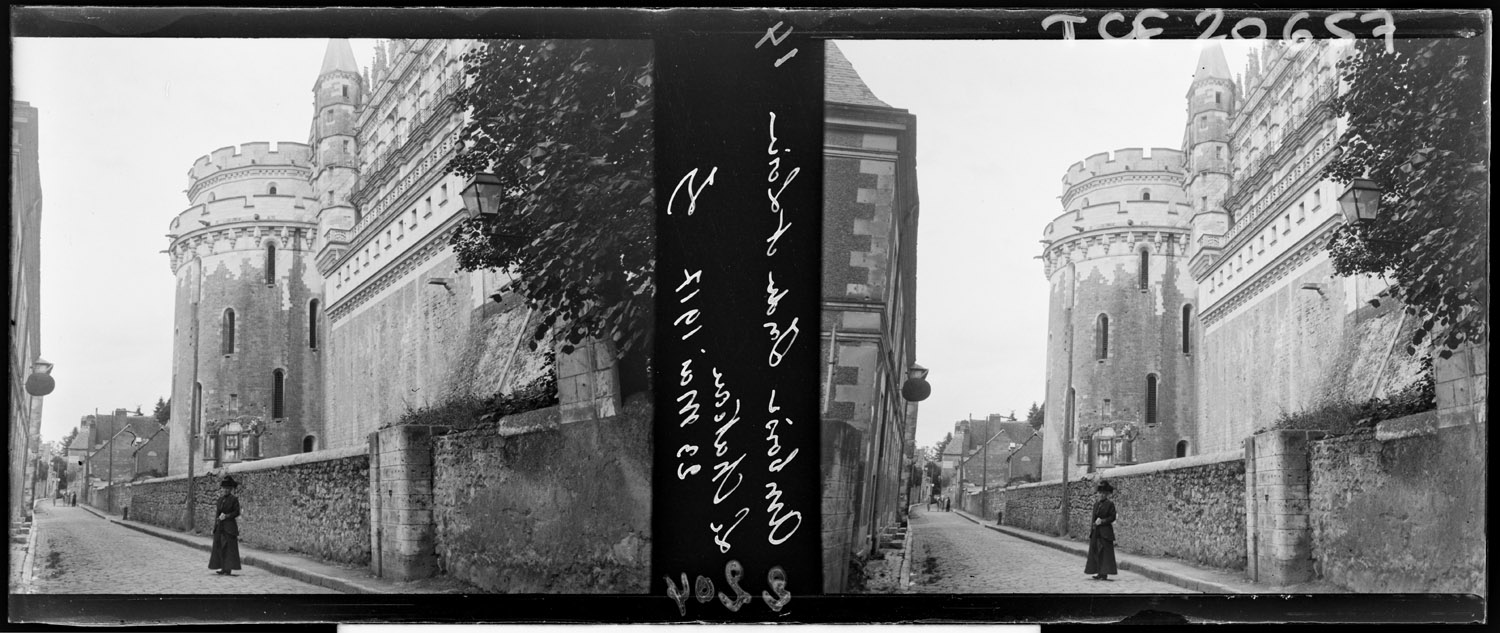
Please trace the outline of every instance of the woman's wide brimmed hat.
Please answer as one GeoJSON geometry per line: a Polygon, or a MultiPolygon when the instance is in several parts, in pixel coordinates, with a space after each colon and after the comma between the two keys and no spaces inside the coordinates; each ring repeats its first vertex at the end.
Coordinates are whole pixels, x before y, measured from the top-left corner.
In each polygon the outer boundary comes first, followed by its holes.
{"type": "Polygon", "coordinates": [[[1106,480],[1100,482],[1096,489],[1098,492],[1109,493],[1113,493],[1114,489],[1112,485],[1106,480]]]}
{"type": "Polygon", "coordinates": [[[226,488],[237,488],[240,484],[231,476],[226,476],[221,482],[221,487],[226,488]]]}

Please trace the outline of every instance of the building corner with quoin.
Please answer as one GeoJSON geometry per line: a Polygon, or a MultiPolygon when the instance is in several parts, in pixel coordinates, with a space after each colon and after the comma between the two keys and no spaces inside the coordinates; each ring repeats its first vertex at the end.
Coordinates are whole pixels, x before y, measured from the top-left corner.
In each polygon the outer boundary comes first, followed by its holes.
{"type": "Polygon", "coordinates": [[[917,363],[915,332],[918,211],[915,116],[876,98],[833,42],[826,44],[821,357],[824,361],[822,377],[822,538],[825,592],[838,593],[850,590],[851,578],[906,522],[906,507],[920,496],[920,478],[912,478],[918,403],[925,395],[924,372],[917,363]]]}

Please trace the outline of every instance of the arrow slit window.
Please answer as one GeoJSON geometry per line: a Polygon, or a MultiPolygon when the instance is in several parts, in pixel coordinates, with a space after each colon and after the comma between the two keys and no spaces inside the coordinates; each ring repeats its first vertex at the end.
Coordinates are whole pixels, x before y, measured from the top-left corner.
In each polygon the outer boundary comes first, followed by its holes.
{"type": "Polygon", "coordinates": [[[1139,289],[1144,292],[1148,289],[1149,275],[1150,271],[1149,260],[1149,253],[1147,249],[1143,248],[1139,252],[1138,276],[1139,278],[1139,289]]]}
{"type": "Polygon", "coordinates": [[[265,256],[265,283],[272,286],[275,282],[276,268],[276,245],[272,242],[267,242],[265,256]]]}
{"type": "Polygon", "coordinates": [[[1098,342],[1097,359],[1102,360],[1107,359],[1109,354],[1109,317],[1105,314],[1099,314],[1097,321],[1097,338],[1098,342]]]}
{"type": "Polygon", "coordinates": [[[284,397],[285,375],[283,369],[277,369],[273,371],[273,391],[272,418],[281,418],[285,417],[284,410],[284,397]]]}
{"type": "Polygon", "coordinates": [[[1154,427],[1158,422],[1157,410],[1158,396],[1157,392],[1158,388],[1158,377],[1154,374],[1148,374],[1146,381],[1145,408],[1145,424],[1149,427],[1154,427]]]}
{"type": "Polygon", "coordinates": [[[235,349],[236,319],[235,311],[231,308],[228,308],[223,312],[222,321],[221,352],[226,355],[234,354],[235,349]]]}

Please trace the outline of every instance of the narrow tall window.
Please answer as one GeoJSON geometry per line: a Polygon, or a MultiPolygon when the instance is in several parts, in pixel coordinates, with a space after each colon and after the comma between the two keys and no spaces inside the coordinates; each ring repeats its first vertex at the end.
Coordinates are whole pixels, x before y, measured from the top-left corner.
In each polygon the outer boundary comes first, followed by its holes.
{"type": "Polygon", "coordinates": [[[1096,325],[1097,329],[1096,337],[1098,341],[1097,358],[1101,360],[1108,358],[1109,348],[1109,317],[1105,314],[1099,314],[1096,325]]]}
{"type": "Polygon", "coordinates": [[[1138,273],[1139,279],[1138,283],[1140,291],[1147,291],[1149,284],[1149,254],[1148,250],[1143,248],[1139,252],[1139,258],[1138,273]]]}
{"type": "Polygon", "coordinates": [[[319,299],[312,299],[309,305],[308,316],[308,344],[310,349],[317,349],[318,345],[318,321],[319,299]]]}
{"type": "Polygon", "coordinates": [[[343,97],[347,97],[349,96],[348,91],[348,86],[340,86],[341,90],[341,96],[343,97]]]}
{"type": "Polygon", "coordinates": [[[276,272],[276,247],[274,243],[267,242],[266,246],[265,261],[265,284],[270,285],[275,284],[276,272]]]}
{"type": "Polygon", "coordinates": [[[197,435],[201,428],[202,406],[202,383],[195,383],[192,397],[191,410],[191,418],[192,434],[197,435]]]}
{"type": "Polygon", "coordinates": [[[1179,458],[1187,456],[1188,447],[1188,443],[1186,440],[1182,440],[1177,443],[1176,448],[1175,456],[1179,458]]]}
{"type": "Polygon", "coordinates": [[[1157,395],[1158,380],[1156,374],[1148,374],[1146,382],[1145,409],[1145,425],[1153,427],[1157,424],[1157,404],[1158,400],[1157,395]]]}
{"type": "Polygon", "coordinates": [[[231,308],[225,310],[222,317],[221,338],[221,353],[226,355],[234,353],[235,349],[235,338],[236,330],[235,311],[231,308]]]}
{"type": "Polygon", "coordinates": [[[1070,387],[1068,394],[1068,400],[1066,406],[1066,418],[1067,424],[1072,425],[1074,421],[1075,413],[1076,389],[1070,387]]]}
{"type": "Polygon", "coordinates": [[[1215,91],[1214,95],[1215,103],[1216,105],[1222,103],[1221,98],[1222,100],[1222,95],[1219,91],[1215,91]]]}
{"type": "Polygon", "coordinates": [[[1185,355],[1191,353],[1191,326],[1192,304],[1185,304],[1182,309],[1181,337],[1182,351],[1185,355]]]}
{"type": "Polygon", "coordinates": [[[285,376],[284,370],[279,369],[273,370],[273,383],[272,418],[284,418],[284,398],[285,376]]]}

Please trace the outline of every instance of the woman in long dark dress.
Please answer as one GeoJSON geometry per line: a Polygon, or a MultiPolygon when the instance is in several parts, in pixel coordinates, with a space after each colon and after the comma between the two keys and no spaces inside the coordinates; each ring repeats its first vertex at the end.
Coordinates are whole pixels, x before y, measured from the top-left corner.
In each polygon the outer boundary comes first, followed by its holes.
{"type": "Polygon", "coordinates": [[[1114,490],[1109,482],[1103,480],[1096,489],[1100,496],[1093,509],[1093,519],[1086,562],[1085,573],[1092,574],[1091,579],[1109,581],[1108,575],[1118,573],[1114,547],[1115,536],[1113,526],[1116,516],[1116,509],[1110,498],[1114,490]]]}
{"type": "Polygon", "coordinates": [[[237,518],[240,513],[239,501],[235,495],[238,484],[231,476],[226,476],[222,482],[223,494],[218,501],[209,568],[217,570],[217,574],[231,576],[233,570],[242,569],[238,545],[238,533],[237,518]]]}

